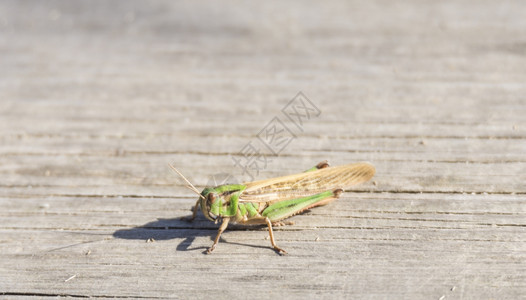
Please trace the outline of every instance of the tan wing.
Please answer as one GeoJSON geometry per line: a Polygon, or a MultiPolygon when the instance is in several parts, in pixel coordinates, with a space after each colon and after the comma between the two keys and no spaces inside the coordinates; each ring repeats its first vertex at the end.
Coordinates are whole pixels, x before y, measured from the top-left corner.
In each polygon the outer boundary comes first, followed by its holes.
{"type": "Polygon", "coordinates": [[[363,162],[333,167],[325,168],[314,171],[302,173],[247,183],[244,183],[247,187],[240,196],[240,201],[249,202],[262,202],[276,200],[284,200],[302,197],[338,188],[342,189],[365,182],[372,178],[375,173],[375,167],[368,163],[363,162]]]}

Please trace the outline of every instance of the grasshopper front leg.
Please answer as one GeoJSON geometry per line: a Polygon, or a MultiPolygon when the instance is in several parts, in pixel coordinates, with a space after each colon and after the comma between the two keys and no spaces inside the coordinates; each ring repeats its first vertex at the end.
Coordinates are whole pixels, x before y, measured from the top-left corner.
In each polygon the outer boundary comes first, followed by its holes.
{"type": "Polygon", "coordinates": [[[222,225],[221,223],[219,230],[218,228],[218,233],[216,237],[212,246],[208,249],[206,253],[209,254],[216,248],[216,246],[218,243],[221,235],[227,227],[230,220],[230,218],[228,217],[226,217],[222,219],[222,225]]]}
{"type": "Polygon", "coordinates": [[[181,220],[186,220],[184,221],[192,222],[196,217],[199,205],[200,205],[200,199],[198,199],[195,205],[192,209],[193,211],[192,217],[181,217],[181,220]]]}

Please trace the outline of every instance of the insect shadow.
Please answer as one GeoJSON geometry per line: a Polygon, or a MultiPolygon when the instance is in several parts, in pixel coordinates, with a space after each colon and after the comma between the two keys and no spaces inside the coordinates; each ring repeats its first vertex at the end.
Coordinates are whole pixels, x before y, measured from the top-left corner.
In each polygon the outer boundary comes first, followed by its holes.
{"type": "MultiPolygon", "coordinates": [[[[190,247],[197,237],[209,237],[212,242],[217,234],[218,225],[214,225],[210,226],[211,223],[203,218],[198,217],[192,224],[179,218],[161,219],[161,218],[143,225],[132,228],[118,230],[113,233],[113,237],[121,239],[140,240],[147,241],[151,239],[158,241],[177,239],[183,239],[176,247],[176,251],[188,251],[203,250],[204,254],[209,247],[208,246],[194,247],[190,247]]],[[[253,231],[264,226],[242,226],[236,225],[226,230],[245,230],[250,227],[253,231]]],[[[228,242],[221,238],[220,242],[252,247],[257,248],[269,248],[261,246],[232,242],[228,242]]]]}

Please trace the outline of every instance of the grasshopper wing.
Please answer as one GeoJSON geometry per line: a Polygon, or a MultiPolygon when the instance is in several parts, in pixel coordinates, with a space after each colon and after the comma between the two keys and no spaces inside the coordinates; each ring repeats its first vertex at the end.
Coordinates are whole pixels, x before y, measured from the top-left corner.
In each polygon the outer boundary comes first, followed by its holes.
{"type": "Polygon", "coordinates": [[[245,183],[246,188],[240,196],[240,201],[247,202],[255,202],[278,201],[307,196],[338,188],[342,189],[365,182],[372,178],[375,174],[375,170],[374,166],[368,163],[363,162],[333,167],[325,168],[314,171],[257,181],[245,183]]]}

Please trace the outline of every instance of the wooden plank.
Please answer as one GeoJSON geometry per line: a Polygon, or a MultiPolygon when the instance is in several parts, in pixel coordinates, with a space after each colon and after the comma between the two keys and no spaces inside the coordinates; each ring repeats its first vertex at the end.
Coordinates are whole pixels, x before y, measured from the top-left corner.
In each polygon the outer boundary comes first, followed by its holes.
{"type": "Polygon", "coordinates": [[[523,9],[520,2],[441,1],[303,2],[197,2],[147,1],[73,2],[62,0],[52,2],[10,1],[0,2],[0,214],[0,295],[8,298],[77,297],[122,298],[292,298],[517,299],[526,294],[526,101],[525,44],[517,38],[526,34],[523,9]],[[199,189],[213,181],[212,175],[230,174],[240,181],[251,180],[232,160],[249,141],[261,149],[270,161],[257,175],[258,179],[295,173],[328,158],[334,165],[370,160],[378,169],[373,181],[348,190],[339,201],[293,217],[294,225],[275,228],[276,242],[290,253],[281,257],[271,250],[265,227],[229,226],[213,255],[204,255],[218,228],[201,216],[192,224],[179,219],[188,215],[196,198],[166,166],[174,162],[199,189]],[[257,135],[276,116],[297,136],[279,155],[271,155],[257,135]],[[322,112],[298,128],[280,111],[301,90],[322,112]]]}

